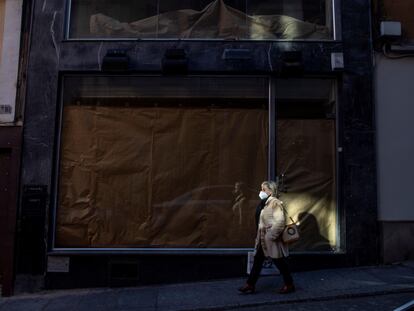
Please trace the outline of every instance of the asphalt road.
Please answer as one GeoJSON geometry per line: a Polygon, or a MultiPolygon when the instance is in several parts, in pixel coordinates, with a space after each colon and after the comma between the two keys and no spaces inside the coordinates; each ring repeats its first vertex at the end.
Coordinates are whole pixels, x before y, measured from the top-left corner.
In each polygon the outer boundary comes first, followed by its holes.
{"type": "MultiPolygon", "coordinates": [[[[404,294],[391,294],[375,296],[343,299],[326,301],[312,302],[278,304],[266,306],[250,308],[240,308],[241,311],[273,311],[277,310],[290,311],[365,311],[391,311],[413,300],[414,300],[414,293],[406,293],[404,294]]],[[[409,311],[414,310],[414,305],[409,311]]]]}

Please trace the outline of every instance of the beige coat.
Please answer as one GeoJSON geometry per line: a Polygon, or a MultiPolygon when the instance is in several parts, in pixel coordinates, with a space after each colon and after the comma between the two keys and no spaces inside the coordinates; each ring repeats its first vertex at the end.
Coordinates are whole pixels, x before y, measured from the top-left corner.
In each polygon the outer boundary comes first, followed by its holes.
{"type": "Polygon", "coordinates": [[[256,238],[255,249],[257,250],[260,245],[262,245],[263,251],[266,257],[277,258],[286,257],[289,255],[288,246],[282,240],[281,235],[284,229],[286,220],[284,211],[282,207],[283,202],[274,197],[269,197],[260,215],[259,225],[256,238]]]}

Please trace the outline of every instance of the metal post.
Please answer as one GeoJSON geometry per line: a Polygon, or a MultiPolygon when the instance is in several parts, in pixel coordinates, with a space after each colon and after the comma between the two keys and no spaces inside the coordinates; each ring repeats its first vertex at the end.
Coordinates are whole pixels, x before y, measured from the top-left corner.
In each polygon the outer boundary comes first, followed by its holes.
{"type": "Polygon", "coordinates": [[[269,180],[275,180],[276,178],[276,120],[276,107],[275,102],[276,82],[274,77],[270,77],[269,80],[269,97],[268,95],[269,101],[269,149],[268,176],[269,180]]]}

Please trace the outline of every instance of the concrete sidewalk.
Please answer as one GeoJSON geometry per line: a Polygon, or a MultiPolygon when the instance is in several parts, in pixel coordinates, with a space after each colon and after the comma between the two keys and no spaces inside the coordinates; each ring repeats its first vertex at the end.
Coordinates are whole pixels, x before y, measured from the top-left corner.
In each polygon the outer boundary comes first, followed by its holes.
{"type": "Polygon", "coordinates": [[[414,266],[411,264],[369,267],[347,268],[293,273],[297,290],[294,294],[284,295],[278,294],[275,290],[281,286],[281,276],[268,276],[260,278],[257,287],[257,293],[250,295],[239,294],[236,289],[243,284],[246,279],[236,279],[191,283],[129,288],[46,291],[35,294],[23,294],[9,298],[0,298],[0,311],[27,310],[141,310],[147,311],[164,310],[227,310],[245,307],[252,307],[299,302],[332,300],[342,298],[372,296],[393,293],[412,293],[414,298],[414,266]]]}

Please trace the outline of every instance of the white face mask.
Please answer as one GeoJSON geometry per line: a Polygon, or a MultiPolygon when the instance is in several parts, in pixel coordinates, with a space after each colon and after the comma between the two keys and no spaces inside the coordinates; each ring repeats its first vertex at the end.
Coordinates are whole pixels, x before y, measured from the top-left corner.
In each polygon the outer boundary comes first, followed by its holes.
{"type": "Polygon", "coordinates": [[[266,192],[262,191],[260,191],[259,196],[262,200],[268,198],[269,196],[266,192]]]}

